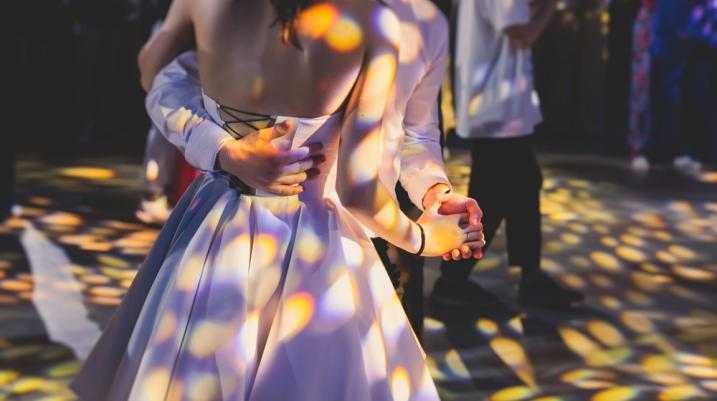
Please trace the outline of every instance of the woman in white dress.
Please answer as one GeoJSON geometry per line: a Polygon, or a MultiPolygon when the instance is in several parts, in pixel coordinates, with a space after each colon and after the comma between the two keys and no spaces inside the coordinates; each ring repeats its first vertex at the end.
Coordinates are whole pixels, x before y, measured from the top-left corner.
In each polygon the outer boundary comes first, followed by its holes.
{"type": "MultiPolygon", "coordinates": [[[[207,173],[197,179],[178,204],[124,300],[72,386],[83,401],[235,401],[376,401],[439,400],[419,345],[365,229],[408,251],[434,257],[481,238],[481,232],[462,228],[464,216],[443,216],[426,212],[416,224],[401,212],[390,190],[378,180],[382,157],[382,123],[393,89],[400,24],[391,10],[377,1],[338,0],[319,3],[304,0],[175,0],[166,23],[191,24],[198,51],[205,106],[215,121],[237,136],[274,123],[292,126],[292,148],[322,143],[326,159],[314,179],[305,182],[300,195],[280,197],[259,194],[226,173],[207,173]]],[[[231,142],[224,144],[219,164],[232,159],[231,142]]]]}

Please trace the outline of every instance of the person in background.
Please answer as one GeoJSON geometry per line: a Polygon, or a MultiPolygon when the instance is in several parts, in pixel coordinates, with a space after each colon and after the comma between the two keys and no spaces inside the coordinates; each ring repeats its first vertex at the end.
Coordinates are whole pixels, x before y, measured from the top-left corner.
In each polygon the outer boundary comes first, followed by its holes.
{"type": "MultiPolygon", "coordinates": [[[[152,124],[147,134],[143,166],[143,179],[145,183],[145,194],[134,215],[141,221],[147,224],[163,224],[170,215],[173,196],[172,192],[176,185],[177,175],[182,155],[171,143],[163,137],[156,127],[152,124]]],[[[144,35],[151,38],[160,28],[169,8],[170,0],[147,0],[142,3],[140,18],[140,25],[144,35]]]]}
{"type": "Polygon", "coordinates": [[[691,14],[697,2],[692,0],[661,0],[657,3],[654,19],[654,36],[651,48],[652,60],[652,80],[651,103],[653,134],[651,140],[650,151],[652,160],[658,163],[671,163],[676,170],[688,174],[698,174],[702,167],[696,156],[696,133],[685,129],[684,116],[687,100],[685,88],[688,67],[696,52],[696,41],[687,38],[687,29],[691,14]]]}
{"type": "Polygon", "coordinates": [[[631,166],[635,171],[642,172],[649,170],[650,164],[646,154],[646,149],[652,125],[650,109],[650,87],[651,65],[650,49],[653,35],[652,27],[656,0],[643,0],[634,25],[633,32],[632,62],[629,111],[629,127],[627,140],[631,155],[631,166]]]}
{"type": "Polygon", "coordinates": [[[695,48],[687,64],[687,73],[685,119],[687,123],[685,129],[695,133],[697,143],[696,148],[701,150],[699,157],[706,161],[717,163],[717,115],[714,111],[717,103],[717,2],[712,0],[692,0],[696,2],[692,8],[686,31],[686,37],[694,43],[695,48]]]}
{"type": "MultiPolygon", "coordinates": [[[[531,135],[535,126],[542,120],[537,96],[534,92],[531,47],[541,35],[556,10],[556,0],[534,1],[532,10],[529,0],[464,0],[459,5],[458,16],[455,78],[457,132],[461,137],[472,140],[472,166],[468,196],[476,199],[484,212],[483,224],[488,247],[502,221],[506,221],[509,263],[521,267],[520,301],[534,306],[553,307],[569,306],[583,299],[582,295],[559,285],[540,269],[541,247],[540,191],[542,186],[542,174],[532,147],[531,135]]],[[[437,307],[467,307],[497,303],[497,299],[469,279],[474,261],[448,261],[444,259],[441,276],[436,283],[431,299],[437,307]]]]}

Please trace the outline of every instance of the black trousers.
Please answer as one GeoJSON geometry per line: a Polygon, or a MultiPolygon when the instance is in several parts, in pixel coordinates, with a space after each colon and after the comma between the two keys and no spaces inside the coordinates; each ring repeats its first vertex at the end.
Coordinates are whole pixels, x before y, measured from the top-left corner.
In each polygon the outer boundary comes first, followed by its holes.
{"type": "Polygon", "coordinates": [[[13,144],[5,144],[5,148],[0,153],[0,223],[9,213],[14,201],[15,171],[15,158],[13,144]]]}
{"type": "MultiPolygon", "coordinates": [[[[422,337],[424,313],[423,286],[423,274],[424,258],[406,252],[401,249],[391,246],[384,240],[380,238],[374,238],[373,243],[394,285],[410,323],[420,341],[422,337]],[[393,263],[389,256],[389,250],[396,251],[393,263]]],[[[398,184],[396,191],[402,210],[410,216],[419,215],[420,211],[413,205],[402,187],[398,184]]]]}
{"type": "MultiPolygon", "coordinates": [[[[500,224],[506,222],[507,250],[510,264],[520,266],[524,273],[535,272],[539,269],[542,243],[540,205],[540,194],[543,178],[529,137],[501,139],[477,139],[472,145],[472,165],[469,188],[469,196],[477,200],[483,212],[483,222],[487,249],[490,245],[500,224]]],[[[473,260],[443,262],[441,266],[442,271],[441,278],[451,281],[462,281],[467,280],[475,263],[473,260]]]]}

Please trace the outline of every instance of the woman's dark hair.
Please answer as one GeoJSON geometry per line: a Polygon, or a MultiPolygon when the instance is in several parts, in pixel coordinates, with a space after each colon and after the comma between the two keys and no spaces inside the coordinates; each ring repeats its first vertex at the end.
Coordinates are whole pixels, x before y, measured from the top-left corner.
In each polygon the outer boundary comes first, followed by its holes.
{"type": "Polygon", "coordinates": [[[293,25],[294,21],[298,14],[312,2],[312,0],[270,0],[276,11],[277,17],[274,24],[280,24],[282,29],[282,38],[297,47],[301,48],[293,25]]]}

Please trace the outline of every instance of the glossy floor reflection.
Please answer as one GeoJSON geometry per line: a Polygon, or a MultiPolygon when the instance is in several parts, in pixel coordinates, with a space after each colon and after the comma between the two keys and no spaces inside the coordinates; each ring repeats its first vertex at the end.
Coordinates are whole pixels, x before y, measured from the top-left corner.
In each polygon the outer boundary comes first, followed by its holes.
{"type": "MultiPolygon", "coordinates": [[[[431,368],[444,400],[581,400],[600,401],[717,399],[717,185],[714,173],[691,180],[664,170],[644,177],[632,175],[623,163],[604,158],[548,155],[542,157],[546,175],[543,205],[545,238],[543,268],[567,286],[578,289],[587,296],[586,306],[570,311],[520,310],[515,301],[519,270],[506,265],[502,235],[471,277],[506,303],[470,313],[428,309],[425,338],[431,368]]],[[[19,190],[22,213],[0,229],[0,400],[71,400],[67,384],[125,291],[159,230],[135,222],[133,211],[141,191],[139,166],[122,160],[104,159],[51,164],[27,161],[20,164],[19,190]]],[[[468,169],[464,155],[451,158],[450,168],[454,181],[465,190],[468,169]]],[[[435,261],[427,266],[426,295],[438,274],[435,261]]]]}

